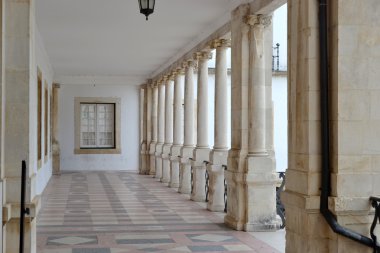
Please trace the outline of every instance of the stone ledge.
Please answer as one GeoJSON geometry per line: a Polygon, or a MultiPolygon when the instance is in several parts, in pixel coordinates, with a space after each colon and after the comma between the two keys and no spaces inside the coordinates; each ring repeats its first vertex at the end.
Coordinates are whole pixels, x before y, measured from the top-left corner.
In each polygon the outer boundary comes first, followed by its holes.
{"type": "MultiPolygon", "coordinates": [[[[20,219],[20,203],[9,203],[4,205],[3,208],[3,223],[6,223],[12,219],[20,219]]],[[[41,199],[40,195],[37,195],[33,200],[31,203],[26,203],[24,207],[29,208],[30,212],[30,214],[25,216],[32,219],[36,218],[41,207],[41,199]]]]}
{"type": "MultiPolygon", "coordinates": [[[[117,149],[74,149],[74,154],[121,154],[121,149],[119,149],[115,148],[117,149]]],[[[146,155],[147,153],[147,151],[145,149],[144,151],[140,151],[141,156],[142,155],[146,155]]]]}
{"type": "Polygon", "coordinates": [[[373,208],[371,208],[371,204],[369,200],[369,196],[368,198],[352,197],[329,197],[329,209],[334,213],[338,215],[347,214],[352,214],[354,213],[358,215],[368,215],[369,211],[373,208]]]}
{"type": "Polygon", "coordinates": [[[282,201],[285,205],[285,209],[287,205],[291,206],[294,206],[299,208],[304,209],[309,213],[319,213],[320,203],[320,196],[307,196],[285,190],[285,191],[281,193],[281,197],[282,201]]]}

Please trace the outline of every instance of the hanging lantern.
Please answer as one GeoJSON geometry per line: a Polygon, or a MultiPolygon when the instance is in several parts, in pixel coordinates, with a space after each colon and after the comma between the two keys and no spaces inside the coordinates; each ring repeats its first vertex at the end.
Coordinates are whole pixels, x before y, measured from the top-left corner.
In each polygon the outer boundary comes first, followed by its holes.
{"type": "Polygon", "coordinates": [[[155,0],[137,0],[139,1],[140,13],[144,14],[146,16],[146,20],[148,20],[148,16],[152,13],[153,13],[155,4],[155,0]]]}

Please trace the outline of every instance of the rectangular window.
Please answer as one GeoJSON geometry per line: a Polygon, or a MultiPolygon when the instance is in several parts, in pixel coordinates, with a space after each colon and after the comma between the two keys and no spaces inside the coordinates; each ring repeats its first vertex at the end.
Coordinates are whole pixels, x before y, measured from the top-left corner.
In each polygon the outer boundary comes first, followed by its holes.
{"type": "Polygon", "coordinates": [[[38,91],[37,92],[37,117],[37,149],[38,161],[41,161],[42,157],[42,80],[41,73],[42,72],[38,71],[37,86],[38,91]]]}
{"type": "MultiPolygon", "coordinates": [[[[46,82],[45,83],[45,90],[44,103],[45,106],[44,111],[44,143],[45,157],[47,157],[48,153],[48,90],[47,86],[48,86],[46,82]]],[[[48,159],[45,159],[45,163],[47,160],[48,159]]]]}
{"type": "Polygon", "coordinates": [[[115,103],[81,103],[80,106],[81,117],[80,118],[80,148],[115,148],[115,103]]]}

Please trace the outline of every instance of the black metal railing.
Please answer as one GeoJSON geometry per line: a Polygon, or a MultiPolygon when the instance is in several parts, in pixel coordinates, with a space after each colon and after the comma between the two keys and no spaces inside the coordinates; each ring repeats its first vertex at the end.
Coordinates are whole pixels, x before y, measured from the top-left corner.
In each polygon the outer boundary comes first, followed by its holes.
{"type": "Polygon", "coordinates": [[[276,207],[277,213],[280,217],[282,221],[282,223],[280,227],[281,229],[285,228],[286,221],[285,216],[285,207],[282,202],[281,199],[281,192],[285,191],[284,190],[286,175],[285,177],[285,172],[279,172],[279,178],[282,179],[281,185],[278,187],[276,187],[276,207]]]}
{"type": "Polygon", "coordinates": [[[274,53],[273,51],[272,60],[272,71],[279,71],[279,49],[280,45],[278,42],[274,48],[273,46],[274,53]],[[275,70],[275,58],[276,60],[277,67],[275,70]]]}
{"type": "Polygon", "coordinates": [[[205,193],[206,197],[205,202],[208,202],[209,198],[209,175],[207,170],[207,166],[209,163],[209,161],[203,161],[203,163],[204,163],[206,167],[205,174],[205,193]]]}
{"type": "MultiPolygon", "coordinates": [[[[191,194],[193,193],[194,185],[194,174],[192,165],[190,168],[190,171],[191,175],[190,173],[191,179],[191,194]]],[[[193,161],[195,160],[191,157],[187,158],[191,161],[193,161]]]]}
{"type": "Polygon", "coordinates": [[[30,212],[29,208],[25,208],[25,204],[26,184],[26,174],[27,172],[26,163],[23,159],[22,164],[21,183],[21,191],[20,210],[20,229],[19,248],[19,253],[23,253],[24,251],[24,231],[25,219],[25,215],[30,213],[30,212]]]}
{"type": "MultiPolygon", "coordinates": [[[[224,212],[227,213],[227,191],[228,191],[226,179],[224,177],[224,212]]],[[[222,165],[222,166],[226,172],[227,169],[227,165],[222,165]]]]}
{"type": "Polygon", "coordinates": [[[191,167],[191,195],[193,193],[194,187],[194,171],[192,165],[191,167]]]}
{"type": "Polygon", "coordinates": [[[376,253],[380,252],[378,249],[377,245],[378,245],[377,241],[377,237],[374,232],[377,224],[380,223],[380,198],[376,197],[370,197],[371,204],[372,206],[375,210],[374,220],[373,221],[370,230],[370,234],[373,241],[373,243],[374,253],[376,253]]]}

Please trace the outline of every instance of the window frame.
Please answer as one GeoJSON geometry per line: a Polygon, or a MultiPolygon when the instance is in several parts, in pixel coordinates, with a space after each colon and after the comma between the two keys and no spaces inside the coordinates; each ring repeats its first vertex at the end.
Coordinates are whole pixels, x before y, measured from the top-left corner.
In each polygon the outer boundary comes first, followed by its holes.
{"type": "Polygon", "coordinates": [[[121,115],[120,111],[121,107],[121,99],[117,97],[75,97],[74,99],[75,135],[75,143],[74,154],[121,154],[121,146],[120,131],[121,115]],[[81,104],[114,104],[114,147],[81,147],[81,104]]]}
{"type": "Polygon", "coordinates": [[[42,99],[43,81],[41,69],[37,68],[37,130],[37,169],[41,169],[42,167],[42,157],[43,159],[42,152],[42,145],[43,147],[42,138],[43,135],[42,130],[42,112],[43,114],[42,107],[42,103],[43,103],[42,99]]]}

